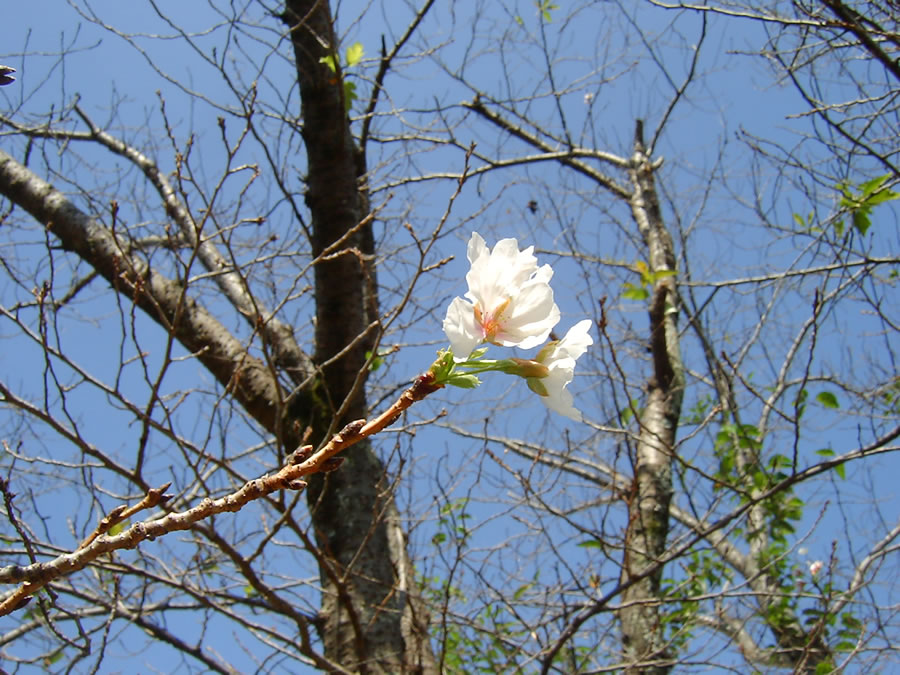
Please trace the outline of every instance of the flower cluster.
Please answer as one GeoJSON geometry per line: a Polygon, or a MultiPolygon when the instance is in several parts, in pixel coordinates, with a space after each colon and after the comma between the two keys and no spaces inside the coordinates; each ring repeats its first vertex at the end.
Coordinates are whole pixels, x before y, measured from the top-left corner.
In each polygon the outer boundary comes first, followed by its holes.
{"type": "Polygon", "coordinates": [[[534,348],[545,342],[561,317],[549,283],[554,271],[548,265],[538,266],[532,246],[520,251],[516,239],[502,239],[490,250],[480,234],[472,233],[467,252],[471,267],[466,276],[468,291],[463,298],[457,297],[451,302],[442,326],[450,342],[451,350],[442,354],[431,368],[440,383],[466,387],[478,386],[477,373],[496,370],[525,378],[529,386],[550,409],[578,421],[583,419],[566,387],[573,380],[576,361],[594,341],[589,334],[590,320],[584,320],[572,327],[562,339],[545,344],[533,360],[513,358],[497,361],[481,359],[487,348],[475,349],[486,343],[507,347],[534,348]]]}

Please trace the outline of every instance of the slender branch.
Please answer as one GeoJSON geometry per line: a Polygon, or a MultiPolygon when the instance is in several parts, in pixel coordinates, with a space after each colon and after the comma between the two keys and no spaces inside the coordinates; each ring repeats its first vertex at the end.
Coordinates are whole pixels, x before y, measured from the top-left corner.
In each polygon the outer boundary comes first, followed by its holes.
{"type": "MultiPolygon", "coordinates": [[[[552,147],[545,142],[490,110],[483,103],[479,95],[471,102],[464,102],[462,106],[475,112],[497,126],[530,145],[546,153],[557,153],[558,149],[552,147]]],[[[626,200],[630,200],[631,194],[628,190],[620,185],[612,178],[583,162],[567,156],[559,159],[559,162],[587,176],[620,198],[626,200]]],[[[629,166],[628,160],[609,153],[594,152],[590,154],[595,158],[605,161],[621,169],[625,169],[629,166]]]]}
{"type": "Polygon", "coordinates": [[[853,33],[867,51],[892,74],[894,78],[900,81],[900,65],[896,60],[886,53],[868,31],[862,26],[859,13],[838,0],[820,0],[841,22],[841,26],[853,33]]]}
{"type": "MultiPolygon", "coordinates": [[[[429,372],[419,376],[394,404],[372,421],[358,420],[349,423],[317,452],[311,454],[312,446],[304,446],[290,455],[286,464],[278,472],[249,481],[236,491],[217,499],[205,499],[193,509],[136,523],[123,532],[114,536],[104,535],[91,536],[74,552],[60,556],[49,562],[33,564],[25,567],[13,565],[0,569],[0,583],[24,583],[0,602],[0,616],[6,615],[21,606],[27,598],[54,580],[82,569],[103,554],[117,550],[134,548],[147,539],[152,540],[172,532],[189,529],[197,523],[220,513],[240,511],[245,505],[282,489],[301,490],[308,486],[303,477],[316,473],[334,471],[344,459],[336,455],[366,438],[383,430],[413,404],[442,387],[433,383],[433,377],[429,372]]],[[[141,504],[154,498],[149,494],[142,502],[125,511],[134,513],[141,504]]]]}
{"type": "Polygon", "coordinates": [[[196,221],[165,175],[152,160],[138,150],[99,128],[77,104],[73,107],[88,128],[89,132],[78,132],[40,127],[27,127],[0,115],[0,122],[31,138],[46,138],[98,142],[112,152],[126,159],[138,167],[157,192],[169,217],[174,221],[185,241],[197,251],[198,258],[231,303],[250,324],[260,330],[267,343],[274,349],[276,362],[290,373],[295,383],[302,382],[315,371],[311,361],[295,340],[292,329],[270,313],[250,291],[245,280],[216,248],[212,241],[201,236],[202,224],[196,221]]]}

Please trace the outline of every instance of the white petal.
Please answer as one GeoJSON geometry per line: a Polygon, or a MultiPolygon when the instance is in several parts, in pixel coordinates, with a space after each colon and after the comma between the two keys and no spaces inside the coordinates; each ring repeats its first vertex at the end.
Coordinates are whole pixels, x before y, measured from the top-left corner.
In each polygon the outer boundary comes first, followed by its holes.
{"type": "Polygon", "coordinates": [[[574,374],[574,360],[565,359],[551,368],[547,377],[540,379],[547,391],[547,396],[540,397],[541,401],[550,409],[576,421],[583,421],[583,417],[580,411],[575,408],[572,394],[567,389],[568,384],[572,381],[574,374]]]}
{"type": "Polygon", "coordinates": [[[469,245],[469,258],[472,266],[466,276],[468,287],[466,297],[489,313],[508,299],[517,295],[522,285],[526,283],[537,270],[536,258],[531,254],[532,247],[520,252],[515,239],[504,239],[497,243],[492,251],[488,252],[481,236],[474,233],[469,245]]]}
{"type": "Polygon", "coordinates": [[[587,319],[574,325],[567,333],[557,344],[549,360],[551,361],[557,358],[568,358],[577,359],[585,353],[588,347],[593,344],[593,339],[589,333],[592,321],[587,319]]]}
{"type": "Polygon", "coordinates": [[[467,250],[467,256],[470,264],[474,264],[477,259],[484,255],[489,253],[484,239],[477,232],[473,232],[468,243],[467,250]]]}
{"type": "Polygon", "coordinates": [[[472,304],[468,305],[461,299],[454,300],[444,322],[444,327],[457,358],[465,358],[475,346],[488,339],[503,346],[519,346],[528,349],[543,343],[559,319],[560,314],[548,283],[554,273],[549,264],[538,267],[533,246],[520,251],[516,240],[512,238],[502,239],[490,251],[481,235],[473,231],[468,244],[467,253],[471,266],[466,276],[468,288],[465,296],[472,304]],[[476,325],[474,313],[477,309],[486,326],[476,325]]]}
{"type": "Polygon", "coordinates": [[[475,319],[473,306],[461,298],[457,297],[449,305],[443,324],[443,329],[450,343],[456,361],[466,360],[474,348],[483,341],[483,337],[475,319]]]}
{"type": "Polygon", "coordinates": [[[549,283],[553,275],[553,270],[549,264],[545,264],[536,270],[532,278],[533,280],[538,282],[549,283]]]}
{"type": "Polygon", "coordinates": [[[518,346],[524,349],[529,349],[543,343],[559,320],[560,314],[558,307],[554,302],[552,289],[546,284],[529,282],[514,298],[505,314],[501,330],[495,338],[498,343],[504,346],[518,346]]]}
{"type": "Polygon", "coordinates": [[[567,389],[568,385],[573,379],[577,359],[584,354],[588,346],[594,343],[589,333],[592,321],[584,320],[571,327],[565,337],[553,345],[549,351],[538,355],[538,360],[548,367],[550,373],[541,380],[547,391],[547,396],[540,398],[547,407],[576,421],[583,421],[582,414],[574,406],[573,396],[567,389]]]}

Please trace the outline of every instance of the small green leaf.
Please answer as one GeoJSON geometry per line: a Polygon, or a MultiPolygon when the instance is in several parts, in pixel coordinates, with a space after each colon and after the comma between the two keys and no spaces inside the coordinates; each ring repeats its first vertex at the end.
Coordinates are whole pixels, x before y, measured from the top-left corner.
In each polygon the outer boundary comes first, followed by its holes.
{"type": "Polygon", "coordinates": [[[627,424],[632,418],[634,414],[634,410],[637,410],[638,402],[637,398],[630,401],[630,405],[623,409],[620,414],[621,421],[623,425],[627,424]]]}
{"type": "Polygon", "coordinates": [[[43,659],[44,666],[49,666],[54,664],[61,660],[64,653],[62,649],[61,649],[54,652],[54,653],[43,659]]]}
{"type": "Polygon", "coordinates": [[[648,284],[652,281],[648,264],[642,260],[638,260],[635,264],[635,271],[641,276],[641,280],[642,284],[648,284]]]}
{"type": "Polygon", "coordinates": [[[638,301],[643,301],[649,298],[649,291],[641,286],[636,286],[627,282],[624,285],[623,298],[638,301]]]}
{"type": "Polygon", "coordinates": [[[248,597],[256,596],[258,593],[256,589],[252,585],[248,584],[243,587],[244,594],[248,597]]]}
{"type": "Polygon", "coordinates": [[[602,542],[598,540],[587,540],[576,544],[580,547],[591,548],[596,548],[603,549],[604,546],[602,542]]]}
{"type": "Polygon", "coordinates": [[[320,58],[318,63],[323,63],[330,69],[332,73],[337,73],[337,62],[336,58],[333,54],[329,54],[320,58]]]}
{"type": "Polygon", "coordinates": [[[521,586],[514,592],[513,599],[516,601],[520,600],[523,595],[531,588],[534,586],[534,582],[530,582],[521,586]]]}
{"type": "Polygon", "coordinates": [[[824,448],[816,451],[815,450],[815,454],[826,458],[835,456],[835,450],[828,448],[824,448]]]}
{"type": "Polygon", "coordinates": [[[846,472],[844,462],[835,466],[834,469],[835,471],[842,480],[846,479],[846,472]]]}
{"type": "Polygon", "coordinates": [[[827,408],[834,409],[840,408],[840,405],[836,396],[832,392],[824,391],[817,394],[816,399],[820,404],[827,408]]]}
{"type": "Polygon", "coordinates": [[[862,629],[862,623],[851,614],[846,612],[841,615],[841,621],[844,626],[849,630],[858,631],[862,629]]]}
{"type": "Polygon", "coordinates": [[[480,385],[480,381],[477,376],[469,374],[455,374],[457,375],[451,375],[445,384],[466,389],[473,389],[480,385]]]}
{"type": "Polygon", "coordinates": [[[861,201],[868,201],[868,198],[874,193],[880,190],[881,186],[887,181],[890,176],[891,175],[887,174],[859,184],[861,201]]]}
{"type": "Polygon", "coordinates": [[[473,350],[468,358],[469,361],[475,360],[479,359],[485,355],[489,348],[490,347],[484,346],[486,347],[481,347],[473,350]]]}
{"type": "Polygon", "coordinates": [[[841,193],[840,206],[852,214],[853,225],[863,236],[872,225],[870,215],[874,207],[891,200],[900,198],[900,194],[883,187],[890,177],[889,174],[864,182],[858,186],[859,192],[855,195],[849,184],[845,183],[838,184],[836,188],[841,193]]]}
{"type": "Polygon", "coordinates": [[[352,103],[357,99],[356,90],[356,83],[345,79],[344,84],[344,102],[345,112],[349,112],[352,106],[352,103]]]}
{"type": "Polygon", "coordinates": [[[535,3],[538,7],[544,20],[549,23],[552,22],[552,18],[551,11],[558,9],[560,7],[549,0],[540,0],[535,3]]]}
{"type": "Polygon", "coordinates": [[[834,224],[834,228],[836,233],[838,237],[842,236],[844,232],[844,224],[843,220],[837,220],[834,224]]]}
{"type": "Polygon", "coordinates": [[[365,357],[367,360],[372,359],[369,365],[370,372],[373,372],[377,370],[383,365],[385,361],[383,357],[379,355],[375,356],[375,358],[371,358],[373,353],[370,349],[365,352],[365,357]]]}
{"type": "Polygon", "coordinates": [[[854,226],[863,236],[872,224],[868,216],[869,208],[861,208],[853,213],[853,222],[854,226]]]}
{"type": "Polygon", "coordinates": [[[364,50],[363,45],[359,42],[355,42],[346,49],[346,65],[349,67],[355,66],[362,58],[364,54],[364,50]]]}
{"type": "Polygon", "coordinates": [[[126,520],[116,524],[109,528],[107,534],[110,536],[115,536],[119,534],[124,531],[126,527],[130,526],[130,521],[126,520]]]}
{"type": "Polygon", "coordinates": [[[677,275],[677,270],[672,270],[664,269],[656,271],[651,275],[654,282],[658,280],[663,278],[672,277],[677,275]]]}

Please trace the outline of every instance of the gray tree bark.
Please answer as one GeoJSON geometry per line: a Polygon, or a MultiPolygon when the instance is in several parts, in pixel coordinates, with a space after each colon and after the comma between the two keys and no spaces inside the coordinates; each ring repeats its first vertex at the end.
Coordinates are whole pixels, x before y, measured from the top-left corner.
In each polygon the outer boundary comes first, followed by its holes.
{"type": "MultiPolygon", "coordinates": [[[[664,631],[660,621],[658,600],[663,567],[657,564],[666,549],[672,493],[672,467],[676,433],[683,395],[684,381],[677,325],[676,276],[657,278],[652,291],[650,311],[650,349],[652,356],[653,372],[646,385],[647,391],[643,411],[639,418],[640,430],[634,457],[634,479],[629,500],[629,520],[626,532],[621,581],[632,584],[623,592],[620,616],[626,660],[633,665],[625,670],[632,673],[665,673],[671,668],[670,655],[666,649],[664,631]]],[[[664,225],[654,181],[655,168],[647,154],[643,138],[643,124],[638,121],[630,174],[633,190],[630,202],[633,217],[645,243],[651,272],[676,271],[675,256],[671,237],[664,225]]]]}

